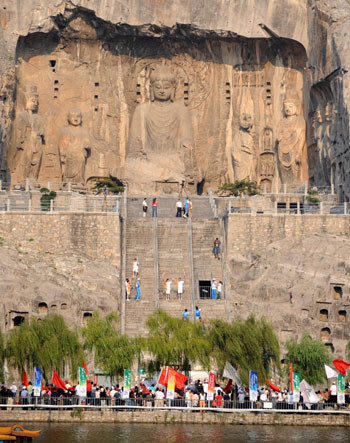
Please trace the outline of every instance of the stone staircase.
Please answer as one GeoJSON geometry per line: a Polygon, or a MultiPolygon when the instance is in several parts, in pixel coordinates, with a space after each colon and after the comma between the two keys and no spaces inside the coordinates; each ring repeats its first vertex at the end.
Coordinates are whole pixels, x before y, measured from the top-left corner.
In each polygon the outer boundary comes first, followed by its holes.
{"type": "Polygon", "coordinates": [[[192,306],[192,296],[190,274],[191,276],[189,247],[188,224],[188,220],[184,218],[176,218],[172,219],[162,219],[158,220],[158,247],[159,269],[159,280],[160,298],[159,307],[170,314],[177,317],[181,317],[185,308],[187,308],[191,316],[192,306]],[[184,280],[184,291],[182,301],[177,301],[177,285],[176,280],[181,276],[184,280]],[[167,278],[173,281],[171,288],[171,293],[170,302],[165,300],[165,293],[164,280],[167,278]]]}
{"type": "MultiPolygon", "coordinates": [[[[142,218],[142,204],[143,198],[133,197],[128,197],[127,202],[126,237],[126,277],[132,281],[131,301],[125,301],[125,333],[131,336],[147,333],[146,322],[148,316],[153,313],[158,303],[159,307],[173,316],[181,318],[185,307],[190,313],[190,318],[193,318],[193,306],[200,306],[204,321],[214,318],[221,317],[225,320],[225,300],[207,300],[199,299],[199,280],[205,280],[210,281],[211,277],[223,281],[223,277],[221,261],[215,259],[212,252],[214,239],[218,236],[221,240],[219,220],[214,218],[208,198],[203,197],[193,198],[193,216],[190,224],[188,218],[175,218],[175,211],[176,198],[159,198],[157,230],[150,212],[146,218],[142,218]],[[177,283],[173,281],[170,301],[165,300],[164,280],[168,278],[176,281],[180,277],[185,279],[183,301],[177,300],[177,283]],[[135,257],[140,261],[141,301],[136,301],[135,279],[132,280],[132,263],[135,257]],[[189,241],[189,230],[191,225],[192,239],[192,260],[194,283],[194,299],[192,302],[191,269],[191,251],[189,241]],[[157,301],[155,275],[158,257],[158,299],[157,301]],[[155,258],[155,234],[157,236],[158,254],[155,258]]],[[[148,197],[148,202],[152,202],[152,197],[148,197]]]]}
{"type": "Polygon", "coordinates": [[[131,282],[131,301],[126,301],[125,316],[125,331],[128,335],[133,336],[146,333],[145,322],[149,314],[155,310],[156,304],[155,269],[154,230],[154,220],[150,218],[148,219],[126,219],[126,276],[131,282]],[[136,301],[136,288],[135,290],[136,279],[132,277],[132,262],[136,257],[140,263],[139,270],[139,275],[141,283],[141,294],[140,301],[136,301]]]}
{"type": "Polygon", "coordinates": [[[215,258],[213,254],[213,244],[216,236],[223,242],[220,232],[220,225],[217,219],[207,220],[192,220],[192,240],[193,262],[195,285],[195,305],[201,309],[201,316],[205,321],[212,318],[221,318],[225,319],[226,313],[225,309],[224,292],[221,300],[199,299],[199,281],[209,281],[213,278],[219,281],[223,281],[222,261],[215,258]]]}

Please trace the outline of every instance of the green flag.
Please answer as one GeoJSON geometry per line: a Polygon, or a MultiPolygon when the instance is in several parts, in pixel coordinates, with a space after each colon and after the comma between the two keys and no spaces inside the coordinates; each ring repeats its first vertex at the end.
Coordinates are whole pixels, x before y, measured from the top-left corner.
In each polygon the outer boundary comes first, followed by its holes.
{"type": "Polygon", "coordinates": [[[131,388],[131,370],[125,369],[124,372],[124,391],[127,390],[129,391],[131,388]]]}
{"type": "Polygon", "coordinates": [[[85,397],[87,393],[87,384],[86,373],[85,368],[81,367],[79,367],[79,383],[81,387],[85,389],[85,397]]]}
{"type": "Polygon", "coordinates": [[[293,402],[295,403],[299,402],[300,398],[300,375],[299,373],[293,372],[293,402]]]}
{"type": "Polygon", "coordinates": [[[338,375],[337,392],[337,403],[340,404],[344,404],[345,402],[345,376],[339,373],[338,375]]]}

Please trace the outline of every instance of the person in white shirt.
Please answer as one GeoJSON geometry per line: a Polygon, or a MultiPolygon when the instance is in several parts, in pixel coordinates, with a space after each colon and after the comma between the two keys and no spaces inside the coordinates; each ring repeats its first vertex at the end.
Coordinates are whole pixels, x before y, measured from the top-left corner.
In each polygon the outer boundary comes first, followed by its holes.
{"type": "Polygon", "coordinates": [[[162,392],[162,390],[158,388],[155,394],[155,405],[156,407],[160,407],[164,406],[164,392],[162,392]]]}
{"type": "Polygon", "coordinates": [[[222,289],[222,283],[223,282],[219,281],[217,287],[217,299],[219,300],[221,299],[222,289]]]}
{"type": "Polygon", "coordinates": [[[169,301],[170,299],[171,287],[172,281],[168,279],[166,279],[165,283],[166,297],[166,301],[169,301]]]}
{"type": "Polygon", "coordinates": [[[146,217],[147,216],[148,206],[147,198],[145,197],[143,201],[143,217],[146,217]]]}
{"type": "Polygon", "coordinates": [[[176,204],[177,213],[176,211],[176,217],[182,217],[182,207],[183,207],[182,203],[180,199],[179,198],[176,204]]]}
{"type": "Polygon", "coordinates": [[[184,285],[184,281],[180,276],[179,280],[175,281],[177,282],[177,290],[178,300],[180,300],[181,302],[182,298],[184,285]]]}
{"type": "Polygon", "coordinates": [[[76,386],[75,390],[76,394],[79,398],[79,404],[82,404],[82,402],[85,402],[86,396],[86,388],[81,385],[78,383],[76,386]]]}
{"type": "Polygon", "coordinates": [[[139,271],[139,263],[137,258],[136,257],[133,261],[133,266],[132,264],[133,268],[132,270],[133,272],[133,277],[138,277],[139,271]]]}

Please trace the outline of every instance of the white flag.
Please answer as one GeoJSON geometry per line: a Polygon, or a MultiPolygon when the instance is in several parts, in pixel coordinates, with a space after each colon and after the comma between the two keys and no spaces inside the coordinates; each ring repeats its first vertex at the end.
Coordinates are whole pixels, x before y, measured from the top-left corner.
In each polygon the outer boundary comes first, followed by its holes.
{"type": "Polygon", "coordinates": [[[223,377],[225,377],[229,379],[231,379],[238,385],[240,385],[241,384],[237,370],[233,368],[233,367],[227,360],[225,366],[223,373],[223,377]]]}
{"type": "Polygon", "coordinates": [[[338,377],[338,373],[333,369],[325,364],[326,365],[324,365],[327,378],[327,379],[336,378],[338,377]]]}
{"type": "Polygon", "coordinates": [[[302,396],[303,396],[304,402],[310,410],[311,404],[315,404],[319,402],[320,400],[319,398],[312,387],[304,380],[300,383],[300,388],[302,396]]]}

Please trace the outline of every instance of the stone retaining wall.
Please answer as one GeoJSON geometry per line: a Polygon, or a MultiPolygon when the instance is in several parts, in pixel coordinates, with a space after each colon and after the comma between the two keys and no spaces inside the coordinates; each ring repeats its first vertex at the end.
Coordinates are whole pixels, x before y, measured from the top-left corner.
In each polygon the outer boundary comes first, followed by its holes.
{"type": "Polygon", "coordinates": [[[344,413],[312,413],[308,414],[295,412],[296,413],[281,413],[261,411],[253,412],[209,412],[169,411],[115,411],[111,410],[99,411],[83,411],[80,413],[76,411],[58,410],[41,411],[23,410],[16,410],[12,411],[0,411],[0,419],[2,423],[9,422],[15,423],[34,422],[56,423],[60,422],[83,423],[160,423],[165,424],[180,423],[227,424],[290,425],[296,425],[327,426],[331,425],[342,426],[350,426],[350,414],[344,413]]]}
{"type": "Polygon", "coordinates": [[[93,259],[106,259],[109,263],[119,267],[120,263],[120,220],[118,214],[106,213],[65,213],[10,213],[0,213],[0,236],[16,243],[31,240],[31,247],[41,252],[57,253],[76,252],[86,255],[93,259]]]}
{"type": "Polygon", "coordinates": [[[256,249],[266,246],[275,241],[288,237],[294,237],[296,243],[301,240],[303,236],[324,233],[333,234],[350,233],[350,217],[345,215],[319,215],[315,214],[311,215],[257,215],[253,216],[244,214],[235,214],[229,216],[228,225],[228,260],[237,252],[242,254],[252,252],[256,249]]]}

